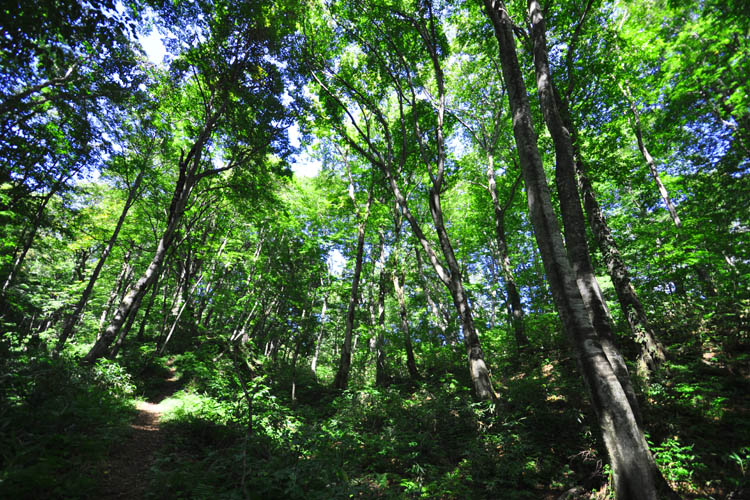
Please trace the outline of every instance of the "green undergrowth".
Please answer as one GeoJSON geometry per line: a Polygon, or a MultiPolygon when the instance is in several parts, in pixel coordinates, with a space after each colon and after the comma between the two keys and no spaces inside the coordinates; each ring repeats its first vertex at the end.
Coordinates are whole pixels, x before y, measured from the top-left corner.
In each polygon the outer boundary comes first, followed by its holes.
{"type": "Polygon", "coordinates": [[[184,389],[168,402],[169,410],[162,419],[162,427],[168,434],[166,447],[158,456],[151,481],[150,499],[169,495],[185,498],[469,498],[542,498],[564,488],[584,484],[596,490],[604,481],[596,437],[590,428],[593,416],[577,410],[566,401],[579,401],[581,389],[574,380],[552,375],[555,365],[549,363],[517,374],[504,393],[505,407],[497,415],[488,404],[474,402],[462,369],[447,364],[438,376],[415,383],[397,380],[387,388],[360,386],[339,393],[317,383],[311,373],[298,370],[295,402],[291,400],[291,370],[285,366],[274,368],[268,360],[259,360],[252,372],[240,373],[252,397],[252,429],[248,427],[248,407],[235,364],[225,356],[217,360],[217,351],[210,350],[178,356],[174,364],[181,376],[190,378],[184,389]]]}
{"type": "MultiPolygon", "coordinates": [[[[236,364],[216,350],[208,349],[176,357],[175,367],[186,380],[185,388],[171,399],[162,425],[169,437],[152,470],[150,498],[161,498],[169,494],[181,498],[480,498],[534,499],[555,498],[572,487],[582,487],[586,492],[579,498],[606,498],[609,471],[595,416],[591,411],[572,359],[559,355],[539,361],[539,356],[494,361],[503,404],[497,411],[472,399],[468,377],[459,361],[431,367],[431,375],[418,382],[397,378],[386,388],[354,383],[348,391],[338,392],[318,383],[310,372],[297,369],[295,402],[291,400],[291,367],[260,358],[239,372],[236,364]],[[252,399],[252,429],[248,425],[250,412],[241,385],[243,380],[252,399]]],[[[719,499],[745,487],[750,454],[744,385],[735,378],[703,373],[697,360],[686,365],[671,361],[669,371],[642,385],[643,410],[654,456],[666,479],[685,498],[719,499]]]]}
{"type": "MultiPolygon", "coordinates": [[[[293,371],[289,365],[262,357],[245,359],[211,343],[197,350],[168,357],[157,357],[152,348],[134,346],[115,361],[102,360],[93,366],[81,366],[72,350],[54,361],[43,347],[7,346],[2,362],[3,378],[0,418],[1,498],[97,498],[99,471],[106,452],[127,434],[135,397],[161,401],[164,381],[175,370],[181,389],[160,403],[165,410],[160,426],[165,438],[149,471],[147,498],[293,498],[316,499],[355,498],[460,498],[551,499],[574,487],[583,487],[583,498],[606,498],[609,471],[598,428],[573,361],[564,349],[491,359],[502,403],[497,410],[472,398],[468,376],[459,356],[436,355],[418,382],[394,372],[388,387],[375,387],[359,375],[345,392],[331,390],[329,381],[319,382],[306,367],[298,367],[294,376],[296,399],[292,400],[293,371]]],[[[638,384],[649,442],[664,476],[683,498],[723,499],[747,489],[750,464],[750,425],[747,419],[749,389],[741,365],[707,356],[704,344],[677,339],[682,351],[670,353],[668,370],[638,384]]]]}
{"type": "Polygon", "coordinates": [[[113,443],[125,436],[128,424],[135,412],[131,400],[136,388],[129,373],[117,363],[103,360],[92,366],[82,366],[73,358],[66,356],[53,360],[44,348],[27,343],[11,344],[14,339],[6,337],[2,347],[0,397],[0,498],[18,499],[65,498],[96,498],[99,485],[99,464],[113,443]]]}

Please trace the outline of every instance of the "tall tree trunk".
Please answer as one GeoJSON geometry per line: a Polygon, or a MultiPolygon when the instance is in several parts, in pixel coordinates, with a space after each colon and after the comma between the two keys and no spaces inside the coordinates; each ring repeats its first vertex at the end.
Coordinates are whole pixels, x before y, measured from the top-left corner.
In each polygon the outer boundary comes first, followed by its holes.
{"type": "Polygon", "coordinates": [[[429,284],[424,274],[423,270],[421,254],[418,245],[414,247],[418,273],[425,297],[428,308],[427,313],[428,317],[433,316],[435,324],[439,327],[444,340],[447,341],[447,324],[441,313],[440,307],[437,304],[433,299],[429,288],[429,284]]]}
{"type": "Polygon", "coordinates": [[[600,248],[615,289],[619,303],[632,333],[639,350],[639,356],[638,365],[640,374],[646,377],[666,360],[666,352],[649,324],[645,310],[632,284],[628,270],[623,260],[601,209],[595,196],[591,183],[586,174],[584,165],[580,159],[580,152],[576,162],[579,185],[588,219],[589,225],[600,248]]]}
{"type": "MultiPolygon", "coordinates": [[[[399,315],[402,334],[404,338],[404,345],[407,358],[407,368],[411,379],[416,380],[420,379],[416,364],[412,345],[407,313],[404,289],[405,275],[403,267],[404,263],[401,257],[399,242],[401,237],[402,219],[402,213],[398,204],[394,205],[394,225],[395,241],[393,247],[392,255],[393,263],[391,276],[394,286],[394,290],[399,306],[399,315]]],[[[421,262],[418,262],[419,272],[423,282],[425,281],[421,271],[421,262]]],[[[429,293],[425,292],[430,303],[429,293]]],[[[417,258],[419,258],[417,249],[417,258]]]]}
{"type": "Polygon", "coordinates": [[[386,363],[385,340],[385,299],[386,289],[385,248],[385,237],[382,229],[379,233],[379,250],[380,254],[378,262],[378,272],[379,276],[378,281],[377,321],[376,352],[376,385],[381,386],[387,385],[388,379],[386,363]]]}
{"type": "Polygon", "coordinates": [[[522,179],[521,175],[514,184],[505,206],[501,206],[499,201],[494,171],[494,156],[488,153],[488,188],[492,201],[495,218],[495,232],[498,251],[498,259],[500,263],[507,292],[511,322],[517,347],[521,351],[525,350],[530,344],[524,330],[524,313],[519,292],[515,280],[509,258],[505,228],[505,214],[512,203],[518,185],[522,179]]]}
{"type": "Polygon", "coordinates": [[[444,224],[439,194],[441,183],[436,183],[430,188],[429,197],[429,204],[434,226],[437,232],[442,252],[447,264],[447,268],[441,263],[415,216],[409,210],[407,201],[397,184],[390,166],[381,164],[384,169],[394,195],[405,217],[439,277],[451,294],[457,312],[462,325],[470,373],[477,399],[484,400],[491,399],[497,403],[498,396],[493,387],[489,371],[485,363],[482,349],[475,327],[471,310],[463,284],[459,266],[454,253],[444,224]]]}
{"type": "Polygon", "coordinates": [[[161,279],[161,272],[160,275],[155,281],[152,286],[152,292],[147,306],[142,319],[140,323],[138,332],[136,337],[138,342],[143,342],[145,339],[145,328],[148,321],[149,316],[154,304],[156,295],[157,295],[159,289],[158,284],[161,279]]]}
{"type": "MultiPolygon", "coordinates": [[[[345,335],[338,368],[333,384],[334,388],[342,390],[347,387],[353,349],[352,338],[356,310],[359,298],[359,288],[362,266],[366,228],[373,199],[373,188],[371,184],[368,194],[368,199],[364,208],[360,213],[358,209],[357,242],[354,273],[352,279],[352,285],[346,319],[345,335]]],[[[354,184],[350,174],[349,194],[356,208],[356,200],[354,194],[354,184]]]]}
{"type": "Polygon", "coordinates": [[[573,121],[568,104],[568,100],[574,88],[575,76],[573,60],[578,39],[593,1],[589,0],[585,8],[570,42],[566,59],[568,75],[568,86],[565,99],[562,98],[553,83],[553,91],[562,116],[563,122],[570,132],[575,157],[576,173],[578,177],[578,187],[583,197],[583,205],[592,232],[602,254],[617,294],[617,299],[639,349],[638,370],[642,376],[647,377],[651,371],[655,371],[666,358],[666,353],[648,322],[645,310],[630,280],[629,274],[603,212],[595,196],[593,187],[589,179],[580,149],[578,133],[573,121]]]}
{"type": "MultiPolygon", "coordinates": [[[[646,146],[643,137],[643,133],[638,108],[633,98],[627,83],[623,84],[618,82],[618,86],[625,96],[629,104],[633,117],[631,121],[637,141],[640,152],[646,162],[652,176],[657,186],[660,195],[678,231],[682,229],[682,222],[672,201],[661,179],[654,160],[646,146]]],[[[715,297],[717,293],[716,287],[710,274],[706,268],[701,263],[697,263],[692,266],[697,276],[703,285],[703,290],[708,296],[715,297]]],[[[684,250],[688,253],[693,253],[693,248],[684,250]]]]}
{"type": "Polygon", "coordinates": [[[217,123],[226,111],[229,100],[225,98],[218,107],[206,111],[211,111],[187,154],[183,150],[178,165],[179,175],[167,215],[167,223],[151,262],[144,273],[123,299],[105,332],[97,341],[82,361],[88,364],[105,355],[111,344],[117,337],[124,323],[133,309],[138,307],[147,288],[157,277],[161,266],[173,241],[177,229],[182,219],[192,190],[201,179],[231,169],[244,160],[244,156],[240,155],[239,159],[234,159],[224,167],[205,170],[202,155],[217,123]]]}
{"type": "MultiPolygon", "coordinates": [[[[108,354],[108,358],[115,359],[123,345],[125,338],[129,332],[137,316],[144,294],[137,298],[137,302],[131,310],[127,319],[120,331],[117,338],[112,345],[108,354]]],[[[155,281],[151,284],[152,288],[157,286],[157,282],[155,281]]]]}
{"type": "Polygon", "coordinates": [[[640,422],[640,413],[637,400],[624,359],[615,344],[610,314],[596,277],[590,255],[585,231],[586,225],[579,196],[575,168],[575,157],[570,132],[564,124],[555,95],[547,54],[545,21],[538,0],[528,0],[528,6],[532,29],[537,87],[544,118],[554,144],[556,164],[555,176],[564,228],[565,242],[567,250],[585,306],[590,315],[592,323],[600,339],[601,344],[631,404],[636,419],[640,422]]]}
{"type": "Polygon", "coordinates": [[[639,349],[638,370],[641,376],[647,377],[651,371],[656,370],[666,358],[666,352],[649,324],[645,311],[631,282],[628,270],[621,256],[605,217],[596,198],[580,149],[580,140],[570,112],[568,101],[574,87],[575,79],[573,60],[578,39],[593,1],[589,0],[585,8],[570,42],[566,60],[568,83],[565,100],[562,98],[553,83],[553,91],[565,125],[570,130],[579,189],[581,193],[589,225],[601,251],[615,288],[619,303],[639,349]]]}
{"type": "Polygon", "coordinates": [[[103,331],[106,321],[115,302],[119,297],[124,296],[124,292],[129,285],[130,279],[132,275],[133,267],[130,262],[132,249],[128,249],[124,257],[121,267],[121,271],[117,278],[113,287],[100,315],[96,338],[99,339],[103,331]]]}
{"type": "Polygon", "coordinates": [[[655,162],[644,141],[639,111],[627,84],[617,83],[627,100],[633,115],[631,122],[635,133],[639,150],[644,159],[657,186],[660,195],[675,225],[678,229],[682,227],[682,222],[670,197],[666,188],[661,180],[659,173],[656,167],[655,162]]]}
{"type": "Polygon", "coordinates": [[[189,270],[191,266],[189,260],[185,265],[186,272],[185,273],[185,281],[183,285],[183,296],[179,310],[178,310],[169,333],[166,338],[159,351],[160,356],[164,351],[167,344],[176,330],[182,315],[189,304],[190,300],[190,297],[194,296],[196,290],[203,278],[204,274],[202,272],[198,279],[188,293],[187,291],[190,280],[193,274],[189,270]]]}
{"type": "Polygon", "coordinates": [[[97,359],[105,355],[111,343],[115,340],[131,311],[139,305],[143,295],[148,287],[156,278],[160,267],[172,242],[176,230],[180,222],[195,181],[194,176],[186,176],[186,167],[181,160],[180,165],[180,176],[176,185],[168,216],[167,226],[159,241],[151,262],[144,273],[123,299],[117,309],[108,327],[84,358],[84,362],[92,363],[97,359]]]}
{"type": "Polygon", "coordinates": [[[134,201],[141,184],[145,170],[145,168],[140,170],[133,184],[129,189],[128,196],[114,230],[93,271],[88,283],[79,300],[74,307],[72,312],[66,319],[60,336],[54,350],[53,355],[59,354],[80,318],[81,314],[87,303],[101,270],[117,240],[120,231],[123,225],[128,212],[134,201]]]}
{"type": "Polygon", "coordinates": [[[316,340],[315,348],[311,363],[311,370],[313,375],[317,377],[317,367],[323,335],[325,330],[324,325],[326,319],[327,305],[327,297],[328,299],[327,292],[323,298],[323,302],[320,319],[320,326],[318,334],[316,340]]]}
{"type": "Polygon", "coordinates": [[[513,117],[513,130],[525,180],[530,216],[553,296],[566,332],[572,343],[578,364],[591,395],[612,467],[615,491],[618,500],[635,499],[658,499],[657,482],[660,476],[630,402],[610,360],[606,355],[583,300],[576,279],[576,275],[569,262],[552,204],[544,170],[539,152],[524,81],[516,53],[512,22],[503,3],[498,0],[484,0],[485,10],[493,26],[498,43],[502,69],[513,117]]]}
{"type": "MultiPolygon", "coordinates": [[[[302,332],[298,330],[296,337],[295,345],[292,360],[292,377],[291,398],[292,402],[296,402],[296,385],[297,363],[298,355],[300,350],[302,338],[302,332]]],[[[306,325],[304,325],[308,310],[304,309],[302,312],[301,319],[302,328],[305,328],[306,325]]]]}
{"type": "MultiPolygon", "coordinates": [[[[441,41],[438,37],[432,5],[428,2],[426,6],[428,15],[413,21],[416,33],[429,53],[437,89],[437,93],[434,105],[435,124],[429,137],[421,129],[417,114],[407,117],[404,107],[404,100],[408,100],[410,106],[418,106],[416,89],[411,78],[400,81],[394,76],[394,85],[399,89],[399,120],[403,141],[407,138],[406,123],[410,121],[421,160],[429,173],[431,181],[428,197],[429,210],[445,263],[441,262],[415,216],[409,211],[407,199],[399,186],[401,171],[407,156],[405,143],[400,160],[395,159],[394,139],[389,130],[389,119],[379,107],[366,99],[358,104],[375,115],[373,122],[382,126],[384,145],[373,143],[369,120],[364,129],[359,127],[353,115],[346,111],[364,145],[351,137],[345,127],[337,127],[338,131],[350,146],[382,171],[386,177],[396,201],[439,277],[450,293],[462,325],[470,374],[477,398],[498,401],[498,397],[494,390],[474,323],[470,305],[462,281],[461,271],[457,261],[445,227],[439,194],[445,187],[445,166],[446,158],[444,128],[446,97],[440,50],[441,41]]],[[[344,110],[349,109],[340,99],[314,72],[313,77],[330,96],[339,103],[344,110]]],[[[368,45],[367,50],[378,51],[374,46],[368,45]]]]}
{"type": "MultiPolygon", "coordinates": [[[[399,304],[399,314],[402,333],[404,340],[407,359],[407,368],[411,379],[416,380],[420,379],[415,360],[408,321],[403,283],[404,281],[403,270],[397,269],[391,274],[394,287],[394,291],[399,304]]],[[[395,264],[398,268],[398,263],[395,264]]]]}

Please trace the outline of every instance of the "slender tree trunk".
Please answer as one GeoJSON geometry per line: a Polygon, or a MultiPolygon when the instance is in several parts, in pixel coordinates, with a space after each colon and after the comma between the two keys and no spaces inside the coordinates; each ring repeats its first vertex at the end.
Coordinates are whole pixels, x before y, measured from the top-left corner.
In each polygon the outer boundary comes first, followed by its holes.
{"type": "Polygon", "coordinates": [[[610,360],[606,355],[583,300],[567,255],[553,208],[544,170],[539,152],[524,81],[516,53],[512,22],[503,3],[498,0],[483,0],[486,12],[493,26],[498,43],[502,70],[509,97],[513,119],[513,130],[525,180],[530,216],[553,296],[566,332],[572,342],[579,367],[590,391],[612,467],[615,491],[618,500],[641,499],[656,500],[659,473],[630,402],[610,360]]]}
{"type": "Polygon", "coordinates": [[[93,271],[88,283],[79,300],[74,307],[72,313],[66,317],[63,329],[53,353],[55,355],[59,354],[80,318],[81,314],[87,303],[101,270],[117,240],[120,231],[123,225],[128,212],[134,201],[140,186],[145,170],[143,168],[139,173],[129,190],[128,196],[114,230],[93,271]]]}
{"type": "Polygon", "coordinates": [[[138,342],[144,342],[145,338],[145,328],[152,309],[155,301],[155,298],[158,292],[158,284],[161,280],[162,276],[160,272],[160,275],[155,281],[152,285],[152,291],[147,307],[145,311],[136,336],[138,342]]]}
{"type": "Polygon", "coordinates": [[[661,179],[653,158],[644,142],[640,116],[638,109],[627,84],[623,85],[619,82],[618,85],[626,98],[630,107],[633,117],[631,122],[635,133],[639,150],[644,159],[657,186],[660,195],[676,227],[679,229],[682,225],[680,218],[677,213],[676,208],[670,198],[668,192],[661,179]]]}
{"type": "Polygon", "coordinates": [[[477,398],[481,400],[491,399],[497,403],[499,398],[493,388],[489,371],[483,359],[483,353],[473,320],[471,309],[463,285],[459,266],[452,248],[444,223],[440,204],[439,185],[431,187],[429,195],[429,204],[434,226],[437,232],[442,252],[447,264],[448,269],[440,263],[434,250],[423,232],[419,223],[408,207],[408,203],[395,180],[392,170],[389,165],[384,165],[385,174],[389,181],[393,193],[405,217],[439,277],[451,294],[457,312],[462,325],[470,373],[477,398]]]}
{"type": "MultiPolygon", "coordinates": [[[[440,194],[444,187],[446,156],[444,130],[444,118],[446,106],[446,96],[438,37],[432,5],[427,3],[426,18],[414,21],[415,30],[428,52],[432,64],[437,90],[435,109],[435,124],[429,138],[422,130],[416,115],[407,118],[403,105],[405,99],[413,106],[417,105],[417,90],[409,77],[404,82],[393,81],[400,91],[398,95],[401,131],[405,142],[407,135],[405,122],[411,121],[421,160],[429,173],[431,181],[428,199],[430,213],[445,263],[441,263],[415,216],[409,210],[407,200],[399,186],[401,170],[406,160],[406,144],[400,160],[395,159],[393,138],[388,127],[388,120],[381,109],[369,102],[359,103],[377,116],[376,122],[382,125],[384,147],[373,143],[368,121],[366,132],[358,126],[354,117],[348,114],[365,146],[353,139],[344,128],[338,127],[339,131],[351,146],[381,170],[386,177],[396,201],[442,282],[449,290],[462,325],[470,373],[477,398],[498,401],[498,397],[493,388],[489,371],[483,359],[483,353],[474,323],[467,295],[463,286],[460,267],[457,262],[445,227],[440,201],[440,194]]],[[[325,83],[314,74],[314,78],[343,108],[347,109],[338,96],[330,91],[325,83]]],[[[372,46],[367,46],[368,50],[378,51],[372,46]]]]}
{"type": "MultiPolygon", "coordinates": [[[[132,309],[126,321],[117,338],[111,347],[108,356],[111,359],[115,359],[124,342],[125,338],[129,332],[137,316],[141,301],[144,295],[138,296],[137,302],[132,309]]],[[[157,285],[155,281],[151,286],[155,287],[157,285]]]]}
{"type": "Polygon", "coordinates": [[[357,232],[357,243],[354,273],[352,279],[352,285],[346,319],[345,336],[340,358],[339,367],[333,383],[334,388],[343,390],[347,387],[351,362],[352,353],[354,349],[352,345],[352,337],[356,310],[359,298],[359,288],[364,250],[364,244],[367,221],[369,217],[370,206],[372,202],[372,189],[371,187],[367,203],[358,223],[357,232]]]}
{"type": "Polygon", "coordinates": [[[224,99],[220,106],[212,111],[186,155],[183,149],[178,165],[179,175],[167,216],[167,223],[151,262],[144,273],[121,302],[112,320],[102,336],[97,341],[82,361],[88,364],[105,355],[111,344],[117,337],[124,323],[133,309],[138,307],[149,285],[154,281],[171,245],[186,208],[192,190],[200,179],[234,167],[238,163],[234,160],[225,167],[208,170],[202,170],[204,166],[202,159],[204,149],[218,121],[227,109],[228,99],[224,99]]]}
{"type": "Polygon", "coordinates": [[[447,325],[438,306],[432,298],[429,288],[429,284],[424,274],[423,270],[421,254],[417,245],[414,247],[418,273],[428,307],[427,313],[428,317],[432,316],[436,325],[440,328],[443,339],[447,341],[447,325]]]}
{"type": "MultiPolygon", "coordinates": [[[[416,380],[420,379],[415,360],[408,321],[403,284],[404,279],[402,270],[395,270],[392,274],[392,278],[395,294],[399,304],[399,314],[402,333],[404,340],[407,359],[407,368],[411,379],[416,380]]],[[[398,266],[398,262],[395,264],[398,266]]]]}
{"type": "Polygon", "coordinates": [[[584,164],[578,159],[576,163],[579,183],[588,219],[589,225],[600,248],[610,276],[613,282],[620,306],[627,321],[639,350],[639,371],[641,375],[647,377],[650,372],[657,370],[666,359],[666,352],[649,324],[645,310],[631,282],[629,272],[623,260],[601,209],[595,196],[591,183],[586,174],[584,164]]]}
{"type": "Polygon", "coordinates": [[[326,319],[327,305],[327,294],[325,294],[323,298],[323,302],[320,319],[320,326],[316,341],[315,348],[311,363],[311,370],[313,375],[317,377],[317,367],[323,335],[325,330],[324,325],[326,319]]]}
{"type": "Polygon", "coordinates": [[[520,351],[525,350],[530,344],[524,330],[524,313],[519,292],[515,280],[510,262],[505,231],[505,214],[514,197],[516,189],[522,178],[521,175],[513,186],[505,207],[500,207],[494,171],[494,157],[488,153],[488,188],[492,201],[495,218],[495,229],[498,252],[498,261],[500,262],[507,292],[511,322],[517,346],[520,351]]]}
{"type": "Polygon", "coordinates": [[[105,323],[115,302],[121,294],[128,286],[133,267],[131,266],[130,261],[132,249],[128,249],[124,257],[121,267],[121,271],[117,278],[108,298],[102,310],[99,321],[96,338],[99,339],[103,331],[105,323]]]}
{"type": "Polygon", "coordinates": [[[378,262],[378,269],[379,267],[377,314],[376,359],[376,385],[381,386],[387,385],[388,381],[386,362],[385,339],[385,298],[386,290],[385,247],[385,237],[382,229],[379,233],[379,248],[380,254],[378,262]]]}
{"type": "MultiPolygon", "coordinates": [[[[627,100],[633,116],[631,122],[636,137],[639,150],[644,159],[655,182],[660,195],[667,209],[674,224],[678,231],[682,229],[682,222],[664,184],[661,179],[653,158],[645,143],[643,136],[643,131],[640,119],[640,114],[627,82],[624,83],[618,82],[618,86],[627,100]]],[[[717,291],[711,275],[702,264],[698,263],[692,266],[695,271],[697,276],[702,283],[704,292],[709,296],[713,297],[717,295],[717,291]]],[[[686,249],[686,253],[692,253],[694,249],[686,249]]]]}
{"type": "Polygon", "coordinates": [[[185,166],[181,162],[180,175],[169,211],[167,226],[159,241],[156,251],[149,266],[141,277],[122,300],[108,327],[84,358],[84,362],[92,363],[97,359],[105,355],[111,344],[117,337],[125,321],[133,309],[137,308],[148,287],[156,278],[160,267],[172,242],[176,229],[180,222],[195,181],[195,176],[186,177],[185,166]]]}
{"type": "Polygon", "coordinates": [[[62,172],[58,178],[50,189],[49,193],[44,196],[38,207],[30,228],[24,239],[23,244],[14,261],[10,272],[6,278],[0,291],[0,299],[4,296],[7,289],[14,280],[22,268],[25,258],[33,243],[46,208],[49,202],[60,189],[69,173],[62,172]]]}
{"type": "MultiPolygon", "coordinates": [[[[302,337],[302,332],[298,331],[296,336],[296,340],[292,360],[292,377],[291,398],[292,402],[296,402],[296,373],[298,355],[300,350],[302,337]]],[[[302,328],[304,328],[304,325],[307,314],[307,309],[302,310],[301,320],[302,328]]]]}
{"type": "Polygon", "coordinates": [[[209,278],[207,282],[203,293],[200,298],[196,313],[195,324],[202,324],[203,313],[208,303],[208,297],[214,289],[216,276],[216,269],[220,260],[219,258],[222,254],[226,246],[229,236],[230,231],[227,231],[219,248],[216,258],[212,259],[212,263],[209,278]]]}
{"type": "Polygon", "coordinates": [[[666,360],[666,352],[649,323],[643,306],[632,284],[628,270],[623,260],[603,212],[596,198],[593,187],[588,177],[585,164],[580,150],[578,132],[571,117],[567,100],[571,94],[574,84],[573,57],[577,40],[592,2],[589,0],[571,41],[566,60],[568,75],[568,87],[566,99],[562,99],[554,86],[555,98],[560,110],[564,124],[570,130],[579,189],[581,193],[589,225],[601,251],[615,289],[619,303],[639,349],[638,370],[641,376],[646,377],[666,360]]]}

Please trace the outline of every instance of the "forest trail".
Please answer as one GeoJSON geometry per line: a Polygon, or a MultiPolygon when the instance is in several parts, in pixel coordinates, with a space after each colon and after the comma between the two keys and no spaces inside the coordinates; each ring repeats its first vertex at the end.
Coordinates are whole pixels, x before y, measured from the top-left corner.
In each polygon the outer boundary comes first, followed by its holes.
{"type": "Polygon", "coordinates": [[[180,388],[180,381],[175,374],[176,369],[172,365],[168,362],[169,376],[153,390],[147,401],[139,401],[136,406],[138,412],[130,426],[132,431],[123,441],[114,445],[106,458],[102,468],[103,475],[100,486],[99,499],[139,499],[144,497],[148,484],[148,473],[153,461],[155,453],[161,448],[164,442],[163,432],[159,425],[160,417],[166,409],[166,400],[180,388]]]}

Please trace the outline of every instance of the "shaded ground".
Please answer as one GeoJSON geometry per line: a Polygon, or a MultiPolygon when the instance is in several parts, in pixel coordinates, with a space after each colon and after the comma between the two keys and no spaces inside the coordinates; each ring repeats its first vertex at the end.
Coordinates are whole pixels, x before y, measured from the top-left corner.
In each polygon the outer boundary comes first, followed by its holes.
{"type": "Polygon", "coordinates": [[[103,464],[99,499],[133,499],[144,498],[148,484],[148,474],[156,452],[163,446],[164,436],[159,424],[160,417],[165,409],[162,403],[180,388],[180,382],[174,374],[175,369],[169,366],[169,377],[148,393],[148,401],[138,403],[136,407],[138,413],[130,426],[132,431],[126,439],[114,446],[103,464]]]}

